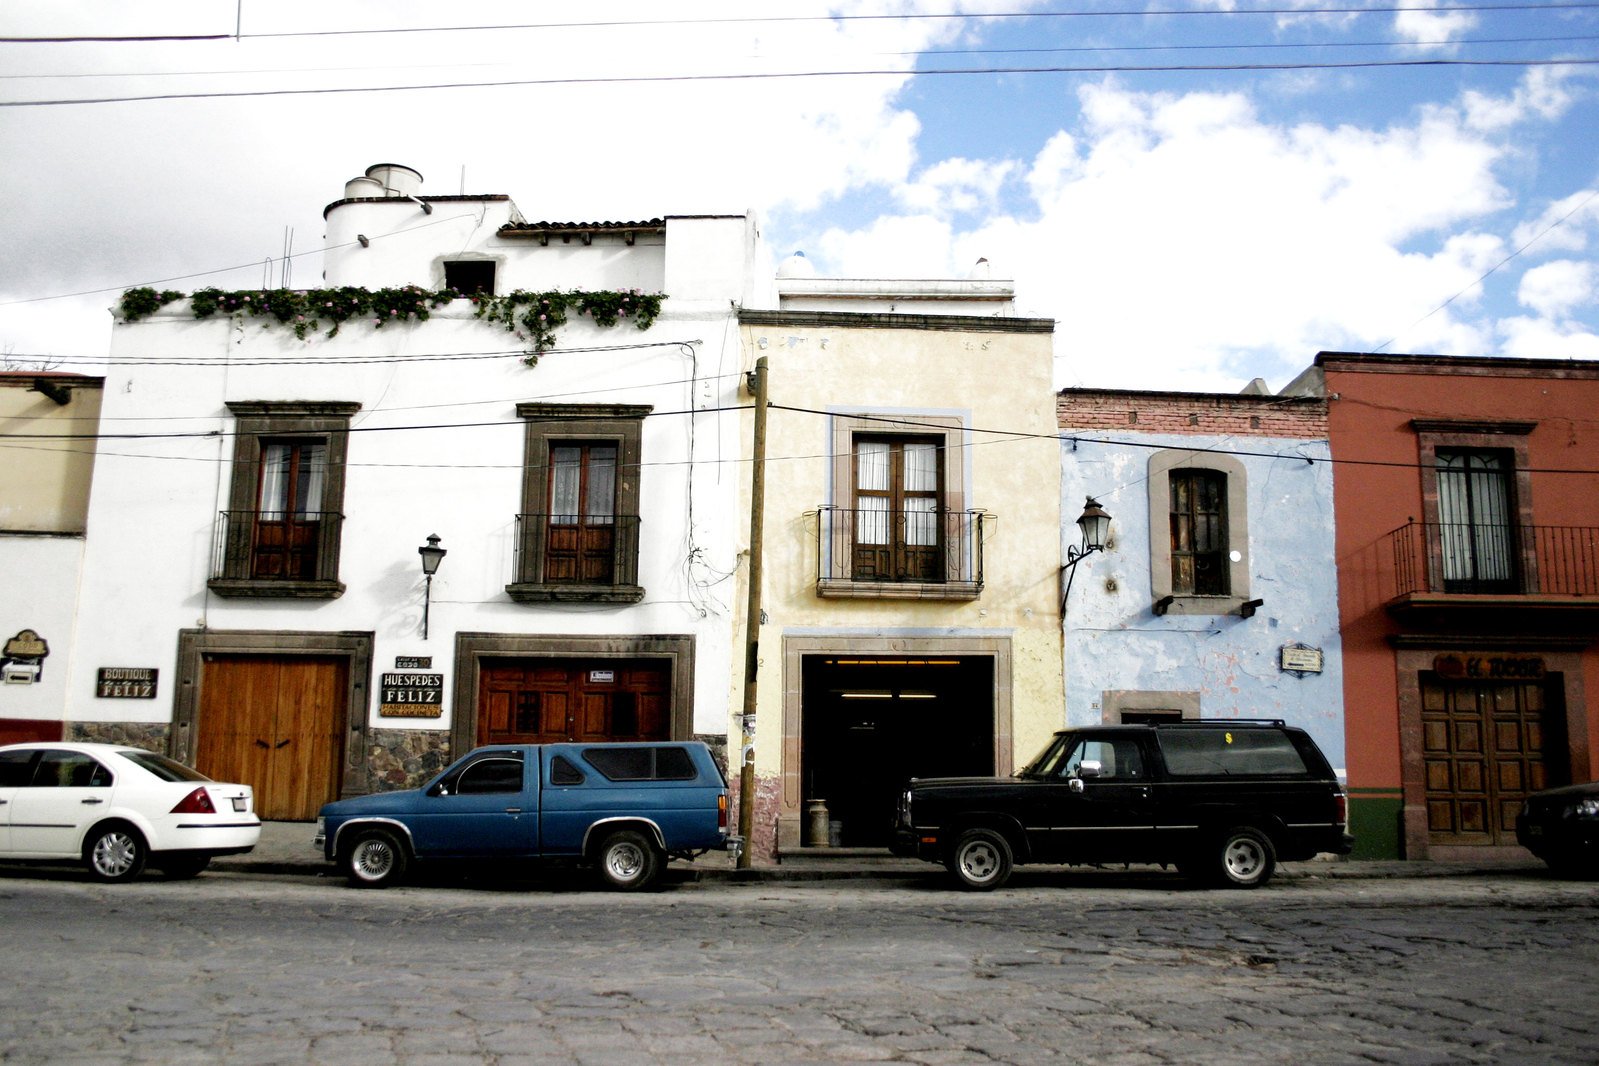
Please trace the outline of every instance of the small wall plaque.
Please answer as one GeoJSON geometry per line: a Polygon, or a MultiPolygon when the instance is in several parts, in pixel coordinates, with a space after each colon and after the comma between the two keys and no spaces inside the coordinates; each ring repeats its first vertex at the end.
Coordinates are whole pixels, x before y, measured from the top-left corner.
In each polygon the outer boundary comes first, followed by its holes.
{"type": "Polygon", "coordinates": [[[395,670],[429,670],[432,665],[432,656],[395,656],[395,670]]]}
{"type": "Polygon", "coordinates": [[[1295,643],[1283,646],[1280,650],[1280,669],[1285,672],[1292,672],[1300,674],[1320,674],[1323,670],[1323,653],[1321,649],[1302,644],[1295,643]]]}

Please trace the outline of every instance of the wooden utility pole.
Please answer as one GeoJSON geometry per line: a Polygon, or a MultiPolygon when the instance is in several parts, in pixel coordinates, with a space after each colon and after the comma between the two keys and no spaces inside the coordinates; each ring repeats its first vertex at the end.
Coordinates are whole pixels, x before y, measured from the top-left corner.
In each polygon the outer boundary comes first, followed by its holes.
{"type": "Polygon", "coordinates": [[[746,628],[746,658],[741,726],[741,756],[739,830],[744,842],[739,852],[737,865],[741,870],[750,868],[754,841],[753,827],[755,804],[755,751],[759,636],[762,613],[762,546],[765,490],[765,463],[768,395],[768,358],[762,355],[748,379],[755,401],[751,478],[751,503],[746,628]]]}

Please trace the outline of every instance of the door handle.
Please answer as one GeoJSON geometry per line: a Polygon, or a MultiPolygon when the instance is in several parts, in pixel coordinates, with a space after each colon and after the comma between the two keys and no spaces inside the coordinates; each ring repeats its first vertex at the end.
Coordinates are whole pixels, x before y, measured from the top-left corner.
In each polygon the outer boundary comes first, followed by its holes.
{"type": "Polygon", "coordinates": [[[104,802],[102,799],[96,798],[86,798],[80,801],[83,804],[89,805],[100,804],[104,802]]]}
{"type": "Polygon", "coordinates": [[[518,814],[522,813],[522,809],[519,807],[508,807],[505,812],[509,814],[518,814]]]}
{"type": "Polygon", "coordinates": [[[275,750],[280,750],[291,742],[293,738],[288,738],[281,741],[275,746],[275,750]]]}
{"type": "Polygon", "coordinates": [[[257,738],[254,742],[256,746],[265,749],[269,749],[270,745],[265,741],[257,738]]]}

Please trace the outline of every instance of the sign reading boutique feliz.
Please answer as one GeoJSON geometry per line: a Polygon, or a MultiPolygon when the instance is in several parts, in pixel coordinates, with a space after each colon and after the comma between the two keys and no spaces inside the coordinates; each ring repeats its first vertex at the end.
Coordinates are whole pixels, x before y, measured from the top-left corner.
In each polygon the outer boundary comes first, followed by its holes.
{"type": "Polygon", "coordinates": [[[436,673],[384,672],[382,678],[379,714],[386,717],[440,717],[442,713],[443,674],[436,673]]]}
{"type": "Polygon", "coordinates": [[[154,668],[114,668],[100,667],[97,672],[96,698],[119,698],[154,699],[157,694],[158,669],[154,668]]]}

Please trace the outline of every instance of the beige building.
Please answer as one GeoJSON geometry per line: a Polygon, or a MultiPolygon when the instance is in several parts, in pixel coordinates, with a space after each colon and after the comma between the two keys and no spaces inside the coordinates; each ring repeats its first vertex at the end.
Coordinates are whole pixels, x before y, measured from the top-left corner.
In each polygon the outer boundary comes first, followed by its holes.
{"type": "MultiPolygon", "coordinates": [[[[977,279],[889,282],[819,279],[797,271],[793,259],[778,276],[780,310],[740,313],[745,368],[765,364],[768,393],[760,630],[755,655],[734,657],[729,759],[736,774],[747,657],[757,661],[754,744],[757,793],[752,855],[756,862],[802,846],[885,847],[899,790],[910,776],[1009,773],[1063,724],[1061,631],[1059,458],[1051,383],[1053,321],[1014,317],[1011,283],[977,279]]],[[[734,649],[748,646],[745,626],[739,624],[734,649]]],[[[752,415],[746,419],[745,455],[753,442],[752,415]]]]}
{"type": "Polygon", "coordinates": [[[49,371],[0,370],[0,572],[8,576],[0,605],[0,742],[61,739],[68,693],[68,653],[71,646],[103,386],[102,378],[49,371]]]}

